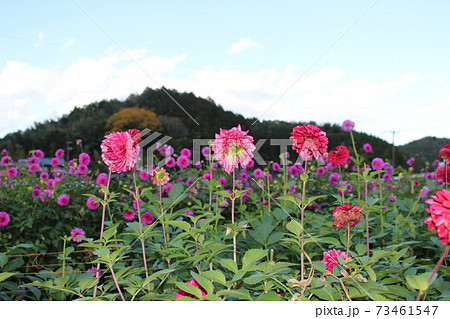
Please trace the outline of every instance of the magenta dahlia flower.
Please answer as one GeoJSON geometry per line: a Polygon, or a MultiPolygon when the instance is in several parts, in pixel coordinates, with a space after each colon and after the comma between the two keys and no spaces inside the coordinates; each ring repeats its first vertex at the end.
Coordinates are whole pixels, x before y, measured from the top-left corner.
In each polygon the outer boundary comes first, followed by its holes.
{"type": "Polygon", "coordinates": [[[261,178],[265,175],[264,174],[262,170],[258,168],[259,169],[255,169],[253,173],[254,177],[257,178],[261,178]]]}
{"type": "Polygon", "coordinates": [[[55,157],[57,158],[61,158],[60,159],[64,157],[65,153],[63,149],[58,149],[55,153],[55,157]]]}
{"type": "Polygon", "coordinates": [[[225,177],[221,177],[217,180],[219,184],[225,187],[227,186],[227,179],[225,177]]]}
{"type": "Polygon", "coordinates": [[[249,131],[242,131],[241,126],[234,127],[229,130],[220,129],[220,134],[215,134],[215,140],[212,142],[211,147],[215,157],[225,171],[229,174],[241,164],[242,168],[246,168],[253,156],[253,152],[256,148],[253,142],[253,137],[247,134],[249,131]]]}
{"type": "Polygon", "coordinates": [[[134,219],[136,215],[134,211],[132,210],[127,210],[124,214],[123,218],[128,221],[130,221],[134,219]]]}
{"type": "Polygon", "coordinates": [[[304,161],[313,157],[317,159],[322,156],[327,150],[328,139],[325,132],[315,125],[310,124],[308,125],[301,125],[294,128],[291,134],[290,140],[294,142],[292,148],[298,153],[304,161]]]}
{"type": "Polygon", "coordinates": [[[337,146],[331,150],[328,155],[329,162],[334,165],[341,165],[345,164],[348,160],[350,156],[350,153],[346,146],[337,146]]]}
{"type": "Polygon", "coordinates": [[[167,173],[164,168],[157,167],[153,169],[151,173],[151,177],[153,184],[159,186],[163,186],[168,183],[170,179],[168,171],[167,173]]]}
{"type": "Polygon", "coordinates": [[[363,148],[364,152],[369,153],[373,151],[373,149],[371,145],[372,144],[366,143],[363,146],[363,148]]]}
{"type": "Polygon", "coordinates": [[[86,174],[88,170],[88,166],[84,164],[79,164],[77,167],[77,173],[81,175],[82,175],[86,174]]]}
{"type": "Polygon", "coordinates": [[[99,202],[95,203],[94,204],[94,200],[97,198],[91,196],[87,199],[86,204],[87,208],[91,209],[92,210],[96,210],[100,205],[100,203],[99,202]]]}
{"type": "Polygon", "coordinates": [[[39,159],[42,159],[44,156],[44,154],[42,150],[38,149],[33,152],[33,156],[39,159]]]}
{"type": "Polygon", "coordinates": [[[338,256],[340,256],[345,260],[349,259],[346,253],[339,250],[333,249],[323,253],[323,258],[322,262],[325,263],[325,268],[331,272],[333,271],[334,267],[340,265],[338,260],[338,256]]]}
{"type": "Polygon", "coordinates": [[[46,172],[42,172],[40,175],[40,180],[44,181],[48,181],[49,177],[49,174],[46,172]]]}
{"type": "Polygon", "coordinates": [[[280,170],[281,168],[280,164],[276,162],[275,161],[272,165],[273,172],[274,170],[275,172],[280,170]]]}
{"type": "Polygon", "coordinates": [[[83,230],[80,228],[75,227],[71,232],[71,234],[72,240],[79,243],[80,242],[82,242],[82,240],[81,238],[77,238],[78,235],[84,236],[85,234],[84,230],[83,230]]]}
{"type": "Polygon", "coordinates": [[[101,145],[102,157],[103,162],[107,165],[112,172],[126,172],[131,170],[136,165],[139,153],[139,147],[138,142],[140,139],[139,131],[135,130],[129,130],[126,132],[114,132],[106,136],[101,145]]]}
{"type": "Polygon", "coordinates": [[[384,161],[380,158],[377,157],[372,160],[372,166],[373,170],[382,170],[384,165],[384,161]]]}
{"type": "Polygon", "coordinates": [[[90,155],[86,153],[82,153],[80,154],[78,160],[79,158],[79,164],[89,165],[89,164],[91,160],[90,155]]]}
{"type": "MultiPolygon", "coordinates": [[[[206,296],[207,294],[206,290],[195,280],[191,280],[191,281],[186,282],[186,284],[199,288],[201,290],[202,296],[206,296]]],[[[179,290],[176,295],[176,299],[178,299],[184,297],[189,297],[195,299],[199,299],[193,295],[186,292],[182,290],[179,290]]]]}
{"type": "Polygon", "coordinates": [[[182,155],[177,158],[177,165],[182,169],[184,169],[188,167],[190,163],[190,161],[188,157],[184,155],[182,155]]]}
{"type": "Polygon", "coordinates": [[[142,214],[141,219],[142,223],[147,224],[145,225],[149,225],[152,224],[155,219],[155,218],[150,212],[146,212],[142,214]]]}
{"type": "Polygon", "coordinates": [[[99,186],[102,185],[107,186],[108,178],[106,174],[104,173],[100,173],[97,178],[96,180],[96,184],[99,186]]]}
{"type": "Polygon", "coordinates": [[[10,222],[10,218],[9,214],[8,214],[5,212],[0,212],[0,226],[3,227],[7,226],[10,222]]]}
{"type": "Polygon", "coordinates": [[[18,172],[16,168],[15,167],[11,167],[7,169],[7,175],[9,178],[13,178],[17,176],[18,172]]]}
{"type": "Polygon", "coordinates": [[[144,169],[139,172],[139,177],[141,180],[142,181],[147,181],[150,177],[150,175],[147,170],[144,169]]]}
{"type": "Polygon", "coordinates": [[[11,157],[7,156],[3,156],[0,161],[1,165],[4,166],[5,166],[12,163],[12,161],[11,157]]]}
{"type": "Polygon", "coordinates": [[[62,195],[60,195],[57,200],[58,205],[62,206],[66,206],[68,205],[70,201],[70,197],[68,195],[64,194],[62,195]]]}
{"type": "Polygon", "coordinates": [[[58,167],[56,166],[60,165],[60,159],[56,157],[55,157],[51,160],[50,164],[53,168],[58,167]]]}
{"type": "Polygon", "coordinates": [[[342,127],[341,125],[343,131],[348,132],[352,130],[353,130],[353,129],[355,125],[355,123],[350,120],[346,120],[342,123],[342,127]]]}
{"type": "Polygon", "coordinates": [[[165,166],[169,167],[170,168],[174,167],[176,163],[175,159],[172,157],[168,157],[166,158],[165,159],[165,166]]]}
{"type": "Polygon", "coordinates": [[[189,158],[191,155],[191,151],[189,149],[185,148],[180,151],[180,155],[185,156],[189,158]]]}
{"type": "Polygon", "coordinates": [[[347,203],[343,205],[339,206],[334,209],[332,213],[334,217],[334,226],[340,228],[347,228],[348,226],[351,228],[355,226],[360,222],[361,218],[362,211],[362,207],[358,206],[351,207],[351,205],[347,203]]]}
{"type": "Polygon", "coordinates": [[[437,230],[437,236],[441,241],[442,245],[446,245],[450,244],[450,190],[442,189],[425,202],[431,206],[425,210],[431,215],[423,221],[428,225],[428,229],[431,231],[437,230]]]}

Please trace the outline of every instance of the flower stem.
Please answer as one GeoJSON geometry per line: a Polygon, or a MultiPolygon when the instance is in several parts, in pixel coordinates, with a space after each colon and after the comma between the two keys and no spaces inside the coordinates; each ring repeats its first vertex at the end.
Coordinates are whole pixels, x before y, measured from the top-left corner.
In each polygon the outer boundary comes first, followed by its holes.
{"type": "MultiPolygon", "coordinates": [[[[301,225],[302,229],[301,236],[301,279],[303,282],[304,278],[305,269],[304,260],[304,212],[306,208],[305,202],[306,194],[306,187],[307,179],[303,179],[302,195],[301,216],[301,225]]],[[[304,173],[307,174],[307,160],[306,158],[305,163],[304,173]]]]}
{"type": "Polygon", "coordinates": [[[114,272],[112,266],[109,267],[115,284],[120,296],[123,302],[124,300],[125,302],[125,299],[122,293],[119,285],[114,272]]]}
{"type": "Polygon", "coordinates": [[[360,163],[359,156],[356,149],[356,146],[353,134],[351,130],[350,129],[350,134],[352,142],[353,149],[355,156],[357,169],[358,177],[357,189],[358,195],[358,199],[360,199],[360,193],[361,195],[360,186],[360,163]]]}
{"type": "MultiPolygon", "coordinates": [[[[104,227],[105,218],[107,194],[105,193],[104,192],[104,197],[102,205],[102,219],[101,224],[100,239],[104,238],[103,237],[104,227]]],[[[106,188],[109,189],[110,182],[111,178],[111,169],[109,169],[108,174],[108,176],[106,188]]],[[[95,277],[98,278],[100,277],[99,268],[100,270],[100,263],[97,263],[95,277]]],[[[95,285],[93,292],[93,298],[95,298],[96,297],[98,285],[95,285]]]]}
{"type": "Polygon", "coordinates": [[[350,239],[350,223],[347,223],[347,249],[346,253],[348,257],[349,255],[350,239]]]}
{"type": "MultiPolygon", "coordinates": [[[[444,259],[446,258],[448,254],[450,249],[450,245],[447,245],[437,264],[435,266],[427,281],[428,281],[429,284],[430,282],[442,264],[444,259]]],[[[416,301],[420,301],[423,294],[423,292],[420,292],[418,296],[416,301]]]]}
{"type": "MultiPolygon", "coordinates": [[[[135,198],[137,205],[138,218],[140,234],[142,237],[143,231],[141,218],[140,209],[140,197],[137,186],[136,177],[136,170],[134,167],[133,172],[133,176],[135,192],[135,198]]],[[[144,264],[146,279],[148,279],[148,270],[146,254],[145,249],[145,242],[143,238],[140,238],[141,245],[142,249],[143,260],[144,264]]],[[[147,285],[148,292],[152,291],[151,290],[150,286],[150,282],[148,282],[147,285]]]]}
{"type": "MultiPolygon", "coordinates": [[[[235,171],[233,168],[233,185],[231,203],[232,201],[232,213],[231,215],[232,221],[233,226],[235,222],[235,171]]],[[[237,249],[236,234],[233,230],[233,257],[235,262],[237,263],[237,249]]]]}
{"type": "Polygon", "coordinates": [[[367,257],[370,257],[370,245],[369,226],[369,213],[367,212],[368,204],[368,183],[369,182],[365,181],[365,206],[366,210],[365,214],[366,224],[366,237],[367,253],[367,257]]]}

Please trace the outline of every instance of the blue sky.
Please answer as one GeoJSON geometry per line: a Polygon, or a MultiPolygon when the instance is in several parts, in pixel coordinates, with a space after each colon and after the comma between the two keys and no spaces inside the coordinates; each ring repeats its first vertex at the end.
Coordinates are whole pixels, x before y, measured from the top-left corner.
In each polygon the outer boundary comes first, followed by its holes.
{"type": "Polygon", "coordinates": [[[257,118],[338,123],[351,118],[356,124],[355,129],[392,141],[392,131],[396,131],[395,143],[399,145],[426,136],[450,137],[450,129],[445,120],[450,118],[450,40],[450,1],[338,1],[166,1],[46,0],[40,1],[3,1],[0,13],[0,78],[0,137],[46,119],[55,119],[77,106],[112,98],[124,99],[133,93],[141,93],[145,87],[164,87],[193,93],[202,97],[210,97],[225,109],[257,118]]]}

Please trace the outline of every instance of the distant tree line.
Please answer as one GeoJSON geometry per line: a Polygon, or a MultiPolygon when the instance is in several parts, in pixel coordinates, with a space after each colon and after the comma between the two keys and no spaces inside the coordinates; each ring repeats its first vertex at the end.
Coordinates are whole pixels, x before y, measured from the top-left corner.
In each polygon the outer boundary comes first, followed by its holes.
{"type": "MultiPolygon", "coordinates": [[[[307,123],[300,120],[290,122],[274,120],[256,121],[256,118],[246,118],[241,115],[225,110],[211,99],[197,97],[192,93],[180,93],[175,90],[146,88],[141,94],[132,94],[124,102],[116,99],[96,102],[81,107],[77,106],[69,113],[56,120],[50,120],[40,123],[35,123],[31,128],[6,135],[0,142],[0,149],[6,148],[13,159],[26,158],[30,150],[39,149],[43,150],[47,157],[52,157],[55,151],[60,148],[67,149],[66,154],[71,158],[76,158],[82,149],[74,141],[82,140],[83,151],[89,153],[95,162],[100,162],[100,145],[105,135],[112,130],[123,126],[126,121],[122,119],[127,118],[138,126],[149,122],[142,121],[134,113],[127,112],[117,115],[117,113],[126,108],[140,109],[154,113],[158,117],[150,119],[151,125],[163,134],[173,138],[169,142],[177,151],[184,147],[192,148],[192,139],[213,139],[220,128],[228,129],[240,124],[243,130],[250,130],[249,134],[257,140],[262,139],[268,139],[258,151],[266,161],[279,161],[280,146],[270,146],[270,139],[288,139],[294,126],[307,123]]],[[[381,139],[364,133],[354,131],[355,143],[359,153],[363,154],[368,164],[375,157],[380,157],[389,161],[392,157],[392,145],[381,139]],[[364,143],[371,143],[374,152],[365,155],[362,148],[364,143]]],[[[319,125],[327,134],[330,149],[338,145],[346,145],[351,151],[352,145],[349,133],[342,131],[340,124],[324,124],[310,123],[319,125]]],[[[401,165],[405,163],[407,154],[396,146],[395,151],[396,164],[401,165]]],[[[295,153],[291,151],[292,157],[295,153]]]]}

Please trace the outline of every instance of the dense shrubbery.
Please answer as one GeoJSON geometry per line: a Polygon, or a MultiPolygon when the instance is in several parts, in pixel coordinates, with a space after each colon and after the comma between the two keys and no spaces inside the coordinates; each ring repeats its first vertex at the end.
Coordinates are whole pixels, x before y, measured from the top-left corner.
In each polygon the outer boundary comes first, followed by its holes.
{"type": "Polygon", "coordinates": [[[446,248],[423,221],[428,217],[426,200],[445,186],[434,174],[437,165],[421,170],[415,169],[411,159],[409,169],[394,168],[380,158],[372,162],[364,159],[365,155],[353,153],[353,157],[340,166],[332,165],[325,155],[323,164],[311,160],[301,164],[285,159],[262,168],[248,167],[235,171],[236,182],[213,160],[206,147],[202,162],[191,163],[189,150],[182,150],[178,156],[169,147],[159,149],[167,157],[165,166],[171,180],[165,184],[163,172],[141,171],[113,173],[108,186],[108,175],[90,169],[88,154],[61,166],[56,165],[46,173],[34,165],[40,152],[34,152],[25,168],[17,168],[16,176],[8,159],[2,160],[8,169],[2,175],[0,211],[8,214],[0,217],[0,300],[71,300],[80,299],[129,300],[162,300],[189,299],[216,300],[415,300],[420,292],[425,300],[450,300],[449,268],[441,267],[428,284],[430,274],[446,248]],[[343,206],[343,201],[353,207],[362,207],[362,214],[353,218],[357,225],[351,229],[338,227],[336,207],[343,206]],[[38,259],[39,264],[51,265],[35,274],[27,274],[36,262],[19,254],[58,252],[38,259]],[[84,256],[76,255],[74,250],[86,250],[91,253],[84,256]],[[96,266],[100,264],[101,278],[95,278],[96,266]],[[366,224],[370,233],[369,247],[366,240],[366,224]],[[102,228],[102,208],[106,219],[102,228]],[[236,238],[236,258],[232,238],[236,238]]]}

